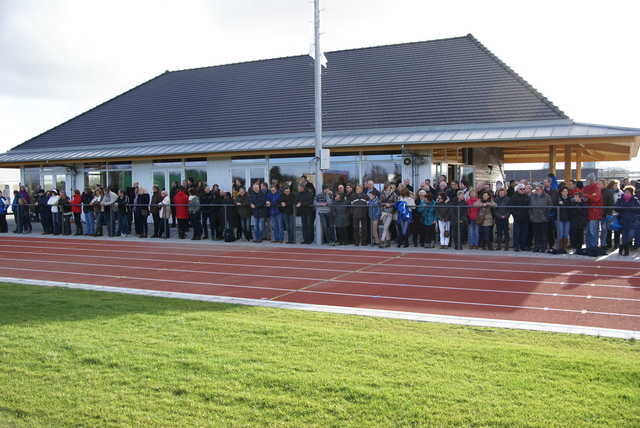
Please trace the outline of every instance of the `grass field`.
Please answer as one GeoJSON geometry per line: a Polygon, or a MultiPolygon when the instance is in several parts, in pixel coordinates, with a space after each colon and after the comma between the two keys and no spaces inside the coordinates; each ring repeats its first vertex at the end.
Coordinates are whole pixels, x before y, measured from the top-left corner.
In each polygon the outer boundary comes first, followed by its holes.
{"type": "Polygon", "coordinates": [[[482,426],[515,427],[640,426],[640,345],[636,341],[510,330],[495,330],[331,314],[281,310],[55,288],[2,284],[0,288],[0,426],[244,426],[325,427],[482,426]]]}

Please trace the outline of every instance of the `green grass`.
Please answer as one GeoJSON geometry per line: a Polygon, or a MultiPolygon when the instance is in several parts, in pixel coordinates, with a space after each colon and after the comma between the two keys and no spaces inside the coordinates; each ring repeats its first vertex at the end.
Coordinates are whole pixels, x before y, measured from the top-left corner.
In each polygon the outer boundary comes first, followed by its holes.
{"type": "Polygon", "coordinates": [[[495,330],[331,314],[302,312],[54,288],[0,284],[0,426],[243,426],[323,427],[478,426],[519,427],[640,426],[640,345],[634,341],[521,331],[495,330]]]}

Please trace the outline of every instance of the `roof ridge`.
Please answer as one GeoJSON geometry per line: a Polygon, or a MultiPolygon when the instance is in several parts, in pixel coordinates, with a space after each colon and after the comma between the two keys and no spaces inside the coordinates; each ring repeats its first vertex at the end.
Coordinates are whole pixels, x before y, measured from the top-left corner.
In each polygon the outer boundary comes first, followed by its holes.
{"type": "Polygon", "coordinates": [[[513,76],[533,94],[557,113],[567,119],[571,118],[545,96],[535,88],[491,51],[470,33],[466,37],[474,43],[498,64],[513,76]]]}
{"type": "MultiPolygon", "coordinates": [[[[362,47],[342,49],[324,52],[325,55],[330,54],[356,51],[380,48],[400,46],[421,44],[439,42],[458,39],[463,39],[469,37],[468,36],[460,36],[436,39],[410,42],[395,43],[362,47]]],[[[302,58],[310,55],[308,54],[301,54],[270,58],[257,59],[206,66],[196,67],[174,70],[167,70],[166,73],[189,71],[220,67],[232,66],[242,64],[246,64],[277,60],[281,60],[297,58],[302,58]]]]}

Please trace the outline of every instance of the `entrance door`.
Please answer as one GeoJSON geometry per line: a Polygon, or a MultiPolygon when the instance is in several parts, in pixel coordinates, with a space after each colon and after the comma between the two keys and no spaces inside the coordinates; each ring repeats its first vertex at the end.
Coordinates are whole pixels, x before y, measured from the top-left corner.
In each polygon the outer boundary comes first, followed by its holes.
{"type": "Polygon", "coordinates": [[[168,191],[171,188],[171,184],[176,180],[180,186],[183,174],[181,170],[156,170],[152,172],[153,176],[153,184],[157,184],[160,190],[164,189],[168,191]]]}

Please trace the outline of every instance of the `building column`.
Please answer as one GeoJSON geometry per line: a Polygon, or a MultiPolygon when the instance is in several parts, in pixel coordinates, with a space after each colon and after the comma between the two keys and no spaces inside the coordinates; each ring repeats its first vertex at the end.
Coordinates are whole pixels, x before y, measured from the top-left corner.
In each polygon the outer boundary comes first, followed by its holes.
{"type": "Polygon", "coordinates": [[[550,145],[549,148],[549,173],[556,174],[556,146],[554,145],[550,145]]]}
{"type": "Polygon", "coordinates": [[[564,179],[565,183],[569,183],[567,182],[571,179],[571,175],[572,153],[572,149],[570,145],[565,145],[564,150],[565,150],[564,155],[564,161],[565,165],[564,172],[564,179]]]}
{"type": "Polygon", "coordinates": [[[576,161],[577,165],[576,170],[576,175],[575,179],[579,181],[582,180],[582,153],[579,149],[576,153],[576,161]]]}

